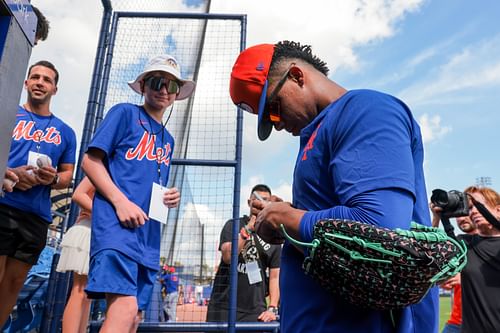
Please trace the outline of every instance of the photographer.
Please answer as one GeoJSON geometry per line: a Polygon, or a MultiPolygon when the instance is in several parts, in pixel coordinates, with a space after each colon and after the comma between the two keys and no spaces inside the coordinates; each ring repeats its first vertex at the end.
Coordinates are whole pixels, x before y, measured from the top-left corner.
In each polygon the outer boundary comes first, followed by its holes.
{"type": "MultiPolygon", "coordinates": [[[[449,318],[442,330],[441,333],[459,333],[461,328],[462,320],[462,303],[461,280],[461,275],[460,273],[441,284],[440,287],[447,290],[452,290],[453,294],[453,301],[452,310],[449,318]]],[[[461,216],[456,218],[457,225],[462,232],[472,235],[477,233],[477,229],[475,225],[472,221],[469,216],[461,216]]],[[[439,206],[431,202],[430,207],[432,211],[432,227],[438,227],[441,219],[441,214],[443,209],[439,206]]]]}
{"type": "MultiPolygon", "coordinates": [[[[457,236],[466,243],[468,248],[467,257],[467,264],[461,274],[462,292],[462,324],[460,333],[497,333],[500,326],[500,304],[498,300],[500,296],[500,230],[498,220],[500,216],[500,195],[491,188],[470,186],[464,192],[469,196],[469,216],[472,222],[476,225],[478,233],[473,235],[466,234],[457,236]]],[[[441,215],[447,210],[444,209],[441,215]]]]}

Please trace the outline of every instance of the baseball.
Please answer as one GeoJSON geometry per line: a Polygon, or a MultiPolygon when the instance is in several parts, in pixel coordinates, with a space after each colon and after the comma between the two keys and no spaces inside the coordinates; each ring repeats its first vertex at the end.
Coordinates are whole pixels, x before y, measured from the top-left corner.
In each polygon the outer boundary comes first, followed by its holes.
{"type": "Polygon", "coordinates": [[[40,168],[44,167],[45,166],[51,166],[52,164],[51,158],[46,155],[40,155],[36,161],[37,166],[40,168]]]}

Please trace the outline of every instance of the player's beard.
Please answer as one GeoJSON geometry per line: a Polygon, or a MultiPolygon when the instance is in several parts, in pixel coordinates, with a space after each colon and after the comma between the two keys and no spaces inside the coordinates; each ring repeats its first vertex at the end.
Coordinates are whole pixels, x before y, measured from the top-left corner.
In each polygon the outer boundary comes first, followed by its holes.
{"type": "Polygon", "coordinates": [[[38,105],[49,104],[52,96],[50,93],[46,92],[41,96],[38,96],[36,95],[32,92],[28,92],[28,100],[31,105],[38,105]]]}
{"type": "Polygon", "coordinates": [[[476,230],[476,227],[474,223],[472,222],[468,223],[466,223],[459,225],[460,230],[461,230],[466,233],[470,233],[476,230]]]}

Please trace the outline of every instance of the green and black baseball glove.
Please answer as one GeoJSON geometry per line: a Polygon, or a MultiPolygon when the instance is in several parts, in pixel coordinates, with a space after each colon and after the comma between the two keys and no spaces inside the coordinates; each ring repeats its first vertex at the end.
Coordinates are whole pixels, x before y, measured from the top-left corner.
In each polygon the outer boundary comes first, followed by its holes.
{"type": "Polygon", "coordinates": [[[318,221],[314,230],[314,240],[310,243],[299,242],[290,237],[282,227],[286,237],[296,245],[309,248],[309,253],[303,263],[304,271],[329,291],[356,306],[381,310],[395,310],[419,302],[433,286],[457,274],[466,264],[466,245],[449,237],[440,229],[424,226],[413,222],[410,230],[392,230],[350,220],[328,219],[318,221]]]}

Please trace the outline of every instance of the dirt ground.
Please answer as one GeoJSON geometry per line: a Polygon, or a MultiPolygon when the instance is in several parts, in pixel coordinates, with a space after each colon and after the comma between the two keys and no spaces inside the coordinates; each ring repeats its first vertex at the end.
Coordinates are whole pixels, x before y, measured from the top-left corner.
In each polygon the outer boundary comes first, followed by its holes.
{"type": "Polygon", "coordinates": [[[205,322],[206,318],[207,306],[200,306],[196,304],[186,304],[182,305],[178,305],[176,314],[177,318],[177,322],[205,322]]]}

